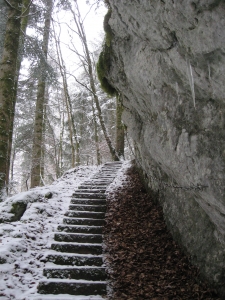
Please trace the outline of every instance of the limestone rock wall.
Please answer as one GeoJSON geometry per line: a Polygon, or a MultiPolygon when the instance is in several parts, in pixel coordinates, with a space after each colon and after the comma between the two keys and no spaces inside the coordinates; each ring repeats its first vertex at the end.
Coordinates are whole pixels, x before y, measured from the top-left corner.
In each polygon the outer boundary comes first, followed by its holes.
{"type": "Polygon", "coordinates": [[[200,266],[202,274],[215,284],[225,298],[225,155],[225,1],[201,0],[109,0],[112,10],[112,14],[109,23],[112,33],[110,64],[107,75],[108,80],[123,96],[124,113],[123,120],[128,128],[128,133],[134,140],[137,159],[141,165],[149,186],[158,194],[168,226],[175,237],[191,256],[194,263],[200,266]]]}

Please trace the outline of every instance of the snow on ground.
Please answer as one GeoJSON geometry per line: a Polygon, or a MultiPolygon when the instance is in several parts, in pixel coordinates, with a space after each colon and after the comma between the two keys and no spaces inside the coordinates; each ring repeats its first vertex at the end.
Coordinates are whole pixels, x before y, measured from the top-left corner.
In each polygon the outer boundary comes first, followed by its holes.
{"type": "Polygon", "coordinates": [[[34,188],[29,191],[18,194],[8,199],[0,204],[0,219],[6,219],[13,215],[10,212],[13,203],[22,201],[27,203],[27,208],[20,221],[4,223],[0,224],[0,300],[30,300],[32,295],[36,295],[38,281],[43,278],[42,272],[44,265],[40,260],[49,249],[53,240],[54,232],[60,222],[61,224],[63,216],[69,205],[72,193],[81,183],[89,179],[93,174],[99,170],[99,167],[93,166],[87,167],[77,167],[66,172],[61,178],[57,180],[51,185],[43,187],[34,188]],[[49,191],[53,194],[52,198],[48,199],[44,197],[49,191]]]}
{"type": "MultiPolygon", "coordinates": [[[[13,203],[22,201],[27,203],[27,208],[20,221],[12,222],[8,222],[0,224],[0,300],[29,300],[34,299],[41,300],[41,296],[37,294],[37,286],[40,279],[44,279],[43,273],[44,263],[40,260],[50,252],[50,247],[54,237],[54,231],[56,231],[58,224],[62,223],[63,216],[68,208],[73,192],[78,186],[91,177],[98,171],[100,167],[92,166],[86,167],[79,167],[68,171],[59,179],[48,186],[34,188],[27,192],[20,193],[8,199],[0,204],[0,219],[6,219],[13,215],[10,212],[13,203]],[[53,194],[51,200],[44,197],[49,191],[53,194]]],[[[114,190],[123,185],[124,178],[124,174],[131,165],[130,162],[125,161],[112,184],[107,189],[107,193],[113,193],[114,190]]],[[[61,299],[71,299],[71,296],[67,295],[55,296],[57,295],[50,295],[46,297],[52,300],[61,299]]],[[[83,297],[82,298],[76,297],[72,299],[100,299],[97,297],[83,297]]]]}
{"type": "Polygon", "coordinates": [[[117,175],[113,182],[109,185],[106,191],[106,193],[111,194],[112,192],[112,195],[114,191],[120,187],[122,187],[126,181],[126,176],[125,174],[128,169],[132,166],[132,161],[123,161],[123,163],[121,167],[117,173],[117,175]]]}

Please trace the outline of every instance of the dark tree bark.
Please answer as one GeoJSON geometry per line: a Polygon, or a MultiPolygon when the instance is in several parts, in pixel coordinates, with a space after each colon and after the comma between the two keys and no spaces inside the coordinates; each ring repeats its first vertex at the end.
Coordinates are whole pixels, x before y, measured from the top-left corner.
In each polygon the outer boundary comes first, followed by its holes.
{"type": "MultiPolygon", "coordinates": [[[[34,128],[34,132],[32,152],[32,156],[31,179],[31,188],[35,187],[40,185],[41,181],[41,174],[42,166],[41,168],[42,156],[43,134],[44,110],[45,98],[46,76],[44,68],[42,61],[40,64],[41,72],[40,78],[38,82],[38,87],[36,104],[35,115],[34,128]]],[[[47,60],[48,48],[50,30],[51,22],[51,16],[53,8],[53,0],[47,0],[47,8],[45,20],[43,39],[42,48],[45,59],[47,60]]]]}
{"type": "Polygon", "coordinates": [[[1,60],[0,65],[0,189],[1,193],[0,198],[2,200],[3,190],[8,183],[9,167],[10,169],[9,162],[10,153],[9,148],[9,142],[11,145],[12,133],[12,120],[14,119],[15,99],[16,91],[15,87],[15,83],[17,76],[17,62],[19,46],[20,32],[21,20],[22,4],[22,0],[11,0],[8,11],[8,17],[6,27],[3,51],[1,60]]]}
{"type": "MultiPolygon", "coordinates": [[[[28,23],[29,13],[31,2],[31,0],[23,0],[21,19],[21,24],[20,29],[21,29],[20,33],[19,50],[20,53],[18,55],[16,68],[15,85],[15,90],[13,102],[14,104],[13,111],[15,111],[16,99],[17,95],[17,91],[19,78],[19,74],[23,57],[23,51],[25,39],[25,36],[28,23]]],[[[12,151],[13,135],[14,118],[14,114],[11,115],[10,126],[9,135],[8,152],[8,156],[7,154],[8,160],[8,165],[10,166],[7,170],[6,176],[7,180],[8,182],[9,180],[9,175],[10,169],[13,170],[14,158],[15,158],[15,154],[14,152],[11,156],[12,151]]],[[[11,172],[10,180],[13,180],[13,172],[11,172]]]]}

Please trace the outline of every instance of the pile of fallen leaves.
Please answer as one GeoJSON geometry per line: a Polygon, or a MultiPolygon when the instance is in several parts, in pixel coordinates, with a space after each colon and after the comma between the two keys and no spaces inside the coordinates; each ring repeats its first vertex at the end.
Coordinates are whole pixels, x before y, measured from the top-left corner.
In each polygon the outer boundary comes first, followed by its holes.
{"type": "Polygon", "coordinates": [[[108,197],[108,208],[106,216],[105,239],[106,250],[105,250],[107,266],[112,289],[108,299],[119,300],[139,300],[143,299],[160,300],[171,300],[186,299],[190,300],[201,299],[207,300],[214,299],[220,299],[212,289],[205,283],[200,281],[198,269],[190,264],[188,257],[183,254],[181,249],[173,240],[171,235],[167,230],[163,217],[162,209],[151,199],[151,195],[146,193],[137,173],[133,167],[127,173],[124,185],[115,192],[110,193],[108,197]]]}

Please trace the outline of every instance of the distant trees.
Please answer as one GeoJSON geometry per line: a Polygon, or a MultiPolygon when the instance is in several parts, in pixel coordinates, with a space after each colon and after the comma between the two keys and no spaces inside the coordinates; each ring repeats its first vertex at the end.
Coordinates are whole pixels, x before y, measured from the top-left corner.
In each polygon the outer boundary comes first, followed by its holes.
{"type": "Polygon", "coordinates": [[[69,168],[82,164],[100,164],[107,160],[118,160],[124,156],[124,146],[123,125],[121,121],[122,106],[120,96],[114,97],[109,96],[102,91],[96,75],[96,65],[101,46],[91,47],[86,35],[84,21],[88,16],[82,17],[79,6],[79,1],[61,0],[54,1],[50,0],[2,0],[4,7],[4,12],[8,14],[6,19],[1,19],[0,50],[0,171],[1,178],[0,185],[1,191],[17,180],[21,190],[52,182],[69,168]],[[66,51],[61,39],[60,30],[61,23],[55,15],[65,9],[68,19],[67,26],[71,39],[66,51]],[[73,54],[74,62],[77,66],[78,73],[73,72],[67,62],[68,51],[73,54]],[[81,46],[77,47],[77,41],[71,40],[77,36],[81,46]],[[19,79],[20,66],[22,71],[19,79]]]}
{"type": "Polygon", "coordinates": [[[94,102],[97,110],[97,114],[105,139],[110,151],[113,160],[119,160],[119,158],[113,145],[107,130],[102,114],[102,112],[97,93],[96,88],[96,86],[94,78],[93,63],[88,45],[87,39],[84,27],[78,4],[76,0],[73,1],[74,6],[72,8],[71,2],[68,0],[67,4],[71,13],[72,13],[74,22],[76,27],[76,30],[74,31],[78,36],[83,46],[84,54],[84,60],[82,60],[84,69],[88,76],[89,82],[89,89],[91,90],[93,97],[94,102]]]}

